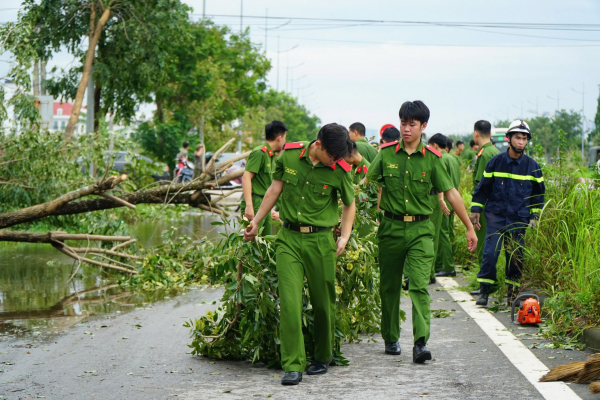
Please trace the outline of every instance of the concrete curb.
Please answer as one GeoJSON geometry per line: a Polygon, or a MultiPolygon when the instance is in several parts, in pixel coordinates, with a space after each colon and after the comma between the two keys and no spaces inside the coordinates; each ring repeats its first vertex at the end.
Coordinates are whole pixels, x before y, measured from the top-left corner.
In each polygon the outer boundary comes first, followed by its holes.
{"type": "Polygon", "coordinates": [[[587,348],[597,351],[600,351],[600,328],[590,328],[583,331],[583,341],[587,348]]]}

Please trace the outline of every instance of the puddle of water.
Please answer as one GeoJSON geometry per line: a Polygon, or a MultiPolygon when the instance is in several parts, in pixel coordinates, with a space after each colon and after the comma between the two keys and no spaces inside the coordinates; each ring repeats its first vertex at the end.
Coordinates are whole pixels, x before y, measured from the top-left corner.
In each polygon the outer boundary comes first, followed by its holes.
{"type": "MultiPolygon", "coordinates": [[[[100,268],[82,263],[80,271],[72,281],[67,283],[73,271],[74,261],[47,245],[35,244],[10,244],[0,245],[0,340],[27,334],[37,335],[43,332],[55,332],[65,330],[91,315],[123,313],[138,307],[150,307],[150,303],[177,295],[176,291],[155,290],[150,292],[139,290],[132,292],[111,283],[100,268]]],[[[176,220],[141,223],[132,228],[132,234],[146,247],[156,246],[162,242],[161,234],[164,230],[176,226],[178,234],[189,235],[196,238],[207,237],[214,239],[221,238],[220,232],[225,232],[225,227],[209,225],[214,221],[220,221],[220,217],[200,215],[185,215],[176,220]]]]}

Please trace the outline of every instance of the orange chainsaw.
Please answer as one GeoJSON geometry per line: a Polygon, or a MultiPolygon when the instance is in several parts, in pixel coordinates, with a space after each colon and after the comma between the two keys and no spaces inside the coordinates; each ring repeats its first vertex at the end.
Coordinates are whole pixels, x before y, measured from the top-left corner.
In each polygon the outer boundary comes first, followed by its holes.
{"type": "Polygon", "coordinates": [[[522,293],[512,302],[511,320],[514,324],[515,320],[515,309],[518,305],[519,309],[517,315],[517,322],[521,324],[537,324],[542,323],[541,316],[541,309],[539,303],[539,298],[537,295],[530,293],[522,293]],[[525,301],[519,302],[524,299],[525,301]]]}

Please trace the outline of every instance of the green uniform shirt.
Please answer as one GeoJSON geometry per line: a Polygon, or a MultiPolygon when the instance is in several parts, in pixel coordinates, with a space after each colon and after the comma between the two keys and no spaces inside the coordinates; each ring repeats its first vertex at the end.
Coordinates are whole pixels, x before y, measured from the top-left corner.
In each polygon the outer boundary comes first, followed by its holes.
{"type": "Polygon", "coordinates": [[[354,178],[353,179],[353,183],[355,184],[359,184],[360,182],[364,177],[367,173],[371,165],[369,161],[363,155],[363,158],[359,165],[352,168],[354,178]]]}
{"type": "Polygon", "coordinates": [[[273,178],[284,182],[281,198],[280,219],[286,222],[298,225],[304,225],[324,227],[331,227],[338,223],[338,201],[340,197],[344,205],[349,206],[354,200],[354,190],[351,169],[346,172],[339,164],[334,164],[334,168],[319,163],[314,166],[308,155],[309,147],[313,142],[300,142],[302,147],[295,149],[289,148],[283,151],[277,159],[273,178]]]}
{"type": "Polygon", "coordinates": [[[473,172],[474,189],[481,180],[485,171],[487,164],[491,158],[500,153],[500,152],[491,141],[481,147],[477,155],[477,158],[473,172]]]}
{"type": "Polygon", "coordinates": [[[272,176],[274,168],[273,153],[268,143],[262,146],[259,146],[253,149],[248,158],[245,170],[255,174],[252,180],[252,193],[260,196],[264,196],[272,181],[272,176]]]}
{"type": "Polygon", "coordinates": [[[382,148],[372,163],[367,175],[370,181],[383,182],[380,208],[397,215],[430,215],[433,211],[429,202],[429,194],[432,188],[440,192],[444,192],[454,187],[442,163],[441,158],[426,148],[421,142],[416,151],[410,155],[405,151],[403,142],[393,142],[394,144],[382,148]]]}
{"type": "Polygon", "coordinates": [[[367,142],[367,140],[363,138],[356,141],[357,148],[359,152],[363,157],[364,158],[366,158],[369,163],[373,162],[378,153],[376,149],[371,145],[367,142]]]}
{"type": "MultiPolygon", "coordinates": [[[[459,188],[461,174],[460,163],[455,156],[450,154],[446,152],[442,152],[442,163],[450,178],[454,188],[458,190],[459,188]]],[[[446,204],[451,211],[453,211],[453,209],[446,198],[445,200],[446,204]]]]}
{"type": "Polygon", "coordinates": [[[463,162],[470,163],[475,158],[476,154],[471,148],[469,148],[467,149],[461,153],[460,157],[463,162]]]}

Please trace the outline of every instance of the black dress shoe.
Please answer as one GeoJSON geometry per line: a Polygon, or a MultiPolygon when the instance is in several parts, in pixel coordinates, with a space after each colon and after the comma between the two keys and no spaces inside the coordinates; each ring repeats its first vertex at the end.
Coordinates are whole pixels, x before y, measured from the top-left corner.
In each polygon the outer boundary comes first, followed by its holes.
{"type": "Polygon", "coordinates": [[[321,362],[314,360],[313,360],[311,364],[307,369],[307,374],[310,375],[318,375],[327,373],[328,371],[329,362],[321,362]]]}
{"type": "Polygon", "coordinates": [[[441,277],[456,277],[456,271],[439,271],[441,272],[436,272],[436,274],[434,275],[441,277]]]}
{"type": "Polygon", "coordinates": [[[400,355],[401,353],[401,349],[399,344],[397,340],[396,342],[385,342],[385,353],[387,354],[396,355],[400,355]]]}
{"type": "Polygon", "coordinates": [[[290,372],[286,372],[284,376],[281,381],[282,386],[283,385],[298,385],[302,380],[302,372],[291,371],[290,372]]]}
{"type": "Polygon", "coordinates": [[[430,278],[429,284],[436,284],[437,282],[435,276],[434,278],[430,278]]]}
{"type": "Polygon", "coordinates": [[[416,363],[423,363],[428,360],[431,360],[432,358],[431,352],[428,350],[424,344],[415,344],[413,348],[413,362],[416,363]]]}

